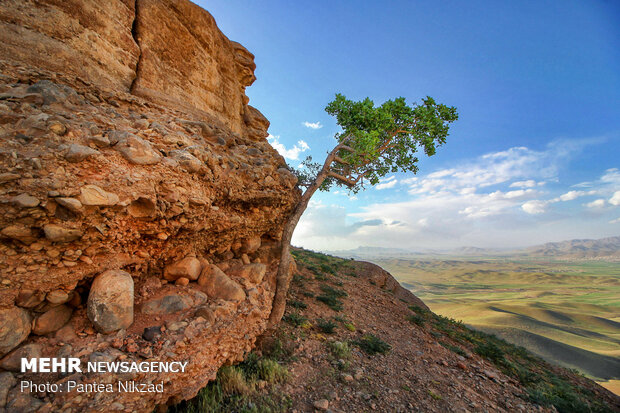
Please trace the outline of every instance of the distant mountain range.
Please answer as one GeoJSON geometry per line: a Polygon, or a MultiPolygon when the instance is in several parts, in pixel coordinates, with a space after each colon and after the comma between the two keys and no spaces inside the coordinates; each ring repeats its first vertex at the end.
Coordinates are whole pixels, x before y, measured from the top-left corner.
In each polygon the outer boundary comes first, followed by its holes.
{"type": "Polygon", "coordinates": [[[592,258],[611,257],[620,258],[620,236],[616,236],[594,240],[590,239],[578,239],[560,242],[548,243],[541,245],[527,248],[521,251],[528,255],[541,256],[554,256],[578,258],[592,258]]]}
{"type": "Polygon", "coordinates": [[[597,239],[577,239],[559,242],[554,242],[515,250],[478,248],[469,246],[448,250],[429,250],[415,251],[398,248],[368,247],[364,246],[349,250],[326,251],[327,253],[341,257],[361,259],[374,257],[379,258],[407,258],[425,256],[495,256],[548,257],[582,259],[605,259],[616,260],[620,259],[620,236],[597,239]]]}

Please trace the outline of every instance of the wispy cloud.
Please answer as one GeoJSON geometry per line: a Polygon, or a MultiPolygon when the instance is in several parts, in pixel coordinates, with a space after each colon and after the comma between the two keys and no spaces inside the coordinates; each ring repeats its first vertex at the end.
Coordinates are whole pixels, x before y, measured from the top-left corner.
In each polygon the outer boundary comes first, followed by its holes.
{"type": "Polygon", "coordinates": [[[280,154],[285,158],[291,160],[299,160],[299,154],[306,151],[310,149],[309,145],[304,141],[300,140],[291,148],[287,149],[283,144],[279,142],[279,136],[275,136],[270,134],[267,139],[268,141],[274,148],[280,154]]]}
{"type": "Polygon", "coordinates": [[[385,189],[392,188],[398,183],[398,181],[395,176],[391,176],[386,179],[381,180],[380,183],[375,186],[376,190],[381,190],[385,189]]]}
{"type": "Polygon", "coordinates": [[[467,245],[487,247],[530,245],[551,240],[550,235],[556,240],[599,234],[605,235],[614,230],[609,223],[618,223],[616,206],[620,204],[620,171],[612,169],[603,172],[598,180],[588,183],[578,190],[571,190],[567,183],[561,191],[561,173],[586,145],[597,141],[557,141],[540,150],[518,147],[483,155],[473,160],[454,164],[450,167],[415,177],[387,177],[375,187],[380,190],[399,189],[400,194],[408,193],[408,199],[398,202],[380,202],[359,206],[356,212],[348,213],[346,208],[323,204],[320,211],[312,206],[299,224],[306,230],[295,234],[296,240],[311,248],[351,248],[358,245],[399,246],[413,248],[445,248],[467,245]],[[366,223],[371,222],[377,225],[356,225],[355,222],[366,223]],[[575,199],[586,199],[578,203],[575,199]]]}
{"type": "Polygon", "coordinates": [[[596,209],[602,208],[604,207],[606,203],[604,199],[597,199],[593,201],[586,204],[584,205],[589,208],[596,209]]]}
{"type": "Polygon", "coordinates": [[[319,129],[323,127],[323,125],[319,122],[310,122],[306,121],[302,123],[305,127],[313,129],[319,129]]]}
{"type": "Polygon", "coordinates": [[[542,185],[545,183],[543,182],[537,183],[536,181],[532,180],[527,180],[525,181],[517,181],[510,184],[509,187],[524,188],[532,188],[538,185],[542,185]]]}

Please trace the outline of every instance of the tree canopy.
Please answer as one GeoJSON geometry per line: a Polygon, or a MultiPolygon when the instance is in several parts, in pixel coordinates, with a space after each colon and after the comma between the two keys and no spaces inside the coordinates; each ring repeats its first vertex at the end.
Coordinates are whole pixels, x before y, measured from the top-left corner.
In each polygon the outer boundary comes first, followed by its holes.
{"type": "MultiPolygon", "coordinates": [[[[404,97],[389,100],[377,107],[369,97],[358,102],[350,100],[341,94],[337,94],[334,100],[325,107],[326,112],[335,117],[342,131],[335,136],[338,142],[331,164],[322,166],[328,166],[327,175],[320,184],[319,190],[327,190],[334,184],[347,187],[354,193],[364,188],[365,184],[376,185],[385,174],[397,172],[418,172],[416,153],[421,149],[428,156],[434,155],[437,147],[445,143],[450,124],[459,118],[456,108],[436,103],[432,97],[423,98],[421,103],[407,104],[404,97]]],[[[305,168],[299,172],[300,186],[309,187],[319,175],[321,165],[313,162],[309,156],[302,164],[305,168]]]]}

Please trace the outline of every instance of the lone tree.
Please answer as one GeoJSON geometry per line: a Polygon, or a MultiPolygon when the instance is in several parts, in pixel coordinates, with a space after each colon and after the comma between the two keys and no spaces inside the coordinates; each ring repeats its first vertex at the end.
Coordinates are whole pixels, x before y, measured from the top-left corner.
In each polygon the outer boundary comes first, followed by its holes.
{"type": "Polygon", "coordinates": [[[291,279],[290,267],[291,263],[290,244],[293,233],[313,194],[318,190],[327,191],[334,185],[347,187],[351,192],[356,193],[367,185],[376,185],[386,174],[400,171],[417,173],[418,169],[416,152],[421,148],[427,156],[435,155],[437,147],[445,143],[449,128],[449,124],[458,119],[457,108],[436,103],[432,97],[425,97],[420,104],[408,105],[403,97],[387,101],[378,107],[368,98],[361,101],[352,101],[338,93],[334,100],[327,105],[325,109],[330,115],[335,116],[342,132],[335,135],[338,144],[329,152],[322,166],[309,157],[301,164],[305,167],[297,173],[299,180],[298,185],[306,190],[285,224],[281,242],[281,257],[276,280],[276,290],[268,328],[275,328],[284,314],[287,294],[291,279]]]}

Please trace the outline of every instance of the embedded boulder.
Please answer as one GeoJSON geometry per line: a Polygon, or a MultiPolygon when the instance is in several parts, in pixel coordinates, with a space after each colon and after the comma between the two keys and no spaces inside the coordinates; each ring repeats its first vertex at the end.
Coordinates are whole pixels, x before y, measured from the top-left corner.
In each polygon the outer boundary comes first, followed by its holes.
{"type": "Polygon", "coordinates": [[[186,278],[193,281],[197,280],[199,277],[201,272],[202,266],[199,260],[195,257],[187,257],[166,267],[164,271],[164,278],[171,281],[174,281],[182,277],[186,278]]]}
{"type": "Polygon", "coordinates": [[[242,301],[245,299],[246,295],[242,287],[223,272],[220,268],[215,265],[210,264],[204,268],[197,283],[204,288],[209,297],[231,301],[242,301]]]}
{"type": "Polygon", "coordinates": [[[58,330],[68,322],[72,314],[72,310],[69,306],[63,305],[53,307],[35,318],[32,329],[32,333],[39,335],[45,335],[58,330]]]}
{"type": "Polygon", "coordinates": [[[150,142],[132,134],[129,134],[129,136],[119,141],[115,147],[123,156],[126,160],[133,164],[144,165],[152,165],[158,163],[161,159],[161,154],[154,150],[150,142]]]}
{"type": "Polygon", "coordinates": [[[261,263],[251,263],[237,268],[233,274],[239,277],[247,280],[252,283],[257,284],[262,281],[267,269],[266,265],[261,263]]]}
{"type": "Polygon", "coordinates": [[[0,356],[3,356],[13,349],[26,339],[30,333],[31,329],[31,320],[28,312],[15,306],[14,308],[0,309],[0,356]]]}
{"type": "Polygon", "coordinates": [[[134,283],[130,274],[124,271],[116,270],[109,270],[97,276],[91,286],[87,304],[87,313],[89,318],[97,330],[103,333],[110,333],[128,327],[133,323],[134,287],[134,283]]]}

